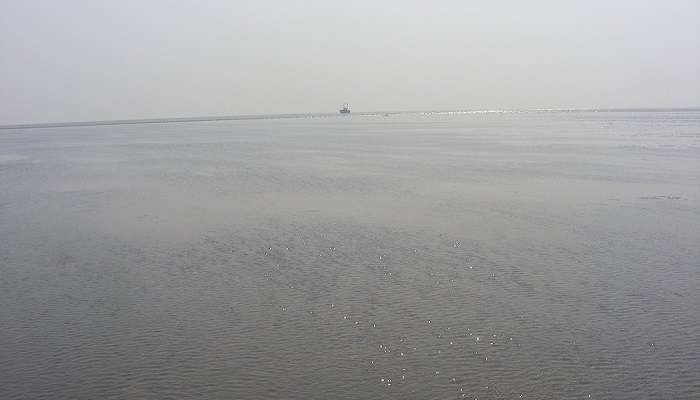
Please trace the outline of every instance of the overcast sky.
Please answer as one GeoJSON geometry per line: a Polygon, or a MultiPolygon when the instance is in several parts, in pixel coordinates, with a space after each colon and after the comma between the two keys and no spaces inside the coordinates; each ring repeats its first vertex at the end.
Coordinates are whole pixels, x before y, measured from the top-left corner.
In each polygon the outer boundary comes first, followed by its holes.
{"type": "Polygon", "coordinates": [[[700,106],[700,0],[635,1],[472,1],[382,0],[226,1],[143,1],[0,0],[0,124],[233,114],[333,112],[346,100],[356,110],[405,110],[590,107],[667,107],[700,106]]]}

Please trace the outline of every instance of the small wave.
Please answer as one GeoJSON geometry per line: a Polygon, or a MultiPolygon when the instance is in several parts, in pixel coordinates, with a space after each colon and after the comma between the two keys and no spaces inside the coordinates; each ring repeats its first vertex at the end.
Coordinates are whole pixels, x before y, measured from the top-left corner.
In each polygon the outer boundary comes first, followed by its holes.
{"type": "Polygon", "coordinates": [[[679,200],[683,199],[679,196],[664,195],[660,195],[658,196],[645,196],[639,197],[640,199],[645,200],[679,200]]]}
{"type": "Polygon", "coordinates": [[[27,157],[19,154],[0,154],[0,164],[3,164],[8,163],[6,164],[12,163],[17,161],[21,161],[27,159],[27,157]]]}

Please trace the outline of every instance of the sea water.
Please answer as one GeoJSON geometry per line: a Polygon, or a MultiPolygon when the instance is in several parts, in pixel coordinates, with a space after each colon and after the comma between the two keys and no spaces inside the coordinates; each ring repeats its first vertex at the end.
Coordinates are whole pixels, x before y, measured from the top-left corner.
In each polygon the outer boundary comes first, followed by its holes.
{"type": "Polygon", "coordinates": [[[698,399],[700,390],[700,112],[691,110],[411,113],[252,119],[0,130],[0,399],[170,398],[175,399],[646,399],[698,399]]]}

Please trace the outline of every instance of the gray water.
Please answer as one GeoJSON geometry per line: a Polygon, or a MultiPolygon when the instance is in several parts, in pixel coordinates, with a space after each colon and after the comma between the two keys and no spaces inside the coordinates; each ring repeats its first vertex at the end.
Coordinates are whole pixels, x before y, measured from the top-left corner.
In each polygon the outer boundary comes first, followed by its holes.
{"type": "Polygon", "coordinates": [[[700,111],[627,112],[435,113],[15,129],[0,130],[0,399],[94,399],[98,398],[227,399],[700,399],[700,111]]]}

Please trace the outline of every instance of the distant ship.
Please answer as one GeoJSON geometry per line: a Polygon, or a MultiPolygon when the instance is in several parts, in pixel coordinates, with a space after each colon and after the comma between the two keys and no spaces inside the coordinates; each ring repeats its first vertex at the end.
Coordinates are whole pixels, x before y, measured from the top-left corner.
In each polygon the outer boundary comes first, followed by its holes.
{"type": "Polygon", "coordinates": [[[348,104],[346,102],[339,111],[342,114],[350,114],[350,112],[351,112],[348,104]]]}

